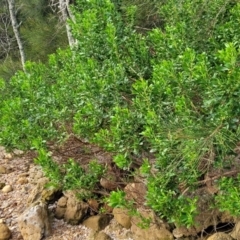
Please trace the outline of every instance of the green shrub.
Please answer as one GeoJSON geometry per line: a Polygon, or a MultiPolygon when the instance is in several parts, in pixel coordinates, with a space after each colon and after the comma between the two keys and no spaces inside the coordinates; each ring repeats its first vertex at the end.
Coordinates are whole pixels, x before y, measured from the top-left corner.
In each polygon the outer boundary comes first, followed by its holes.
{"type": "MultiPolygon", "coordinates": [[[[38,150],[48,139],[61,140],[68,134],[66,126],[72,126],[73,133],[112,152],[114,164],[129,172],[140,166],[140,171],[144,175],[148,190],[146,196],[147,204],[162,217],[176,223],[191,226],[197,213],[198,196],[194,194],[199,182],[211,169],[225,171],[232,166],[230,162],[226,163],[228,156],[235,154],[233,150],[239,140],[239,98],[240,94],[239,45],[237,41],[239,37],[239,4],[234,1],[215,1],[210,3],[206,1],[186,1],[182,2],[166,1],[160,3],[159,16],[164,19],[164,27],[154,28],[144,35],[134,30],[134,19],[137,9],[133,6],[126,7],[123,12],[116,9],[111,1],[79,0],[74,10],[75,22],[70,24],[74,35],[78,42],[74,49],[62,51],[50,56],[47,65],[28,63],[26,74],[20,72],[11,79],[10,83],[0,88],[1,93],[0,118],[0,143],[11,147],[28,148],[34,145],[38,150]]],[[[62,169],[51,172],[53,164],[45,151],[39,161],[51,177],[56,179],[60,178],[61,185],[67,188],[82,188],[88,190],[93,190],[104,170],[96,162],[86,170],[71,160],[62,169]]],[[[221,191],[215,201],[220,209],[232,212],[238,193],[235,187],[236,175],[232,178],[220,180],[221,191]],[[233,192],[233,197],[224,203],[229,190],[233,192]]],[[[109,199],[109,205],[121,205],[124,197],[122,192],[113,192],[109,199]]]]}
{"type": "Polygon", "coordinates": [[[76,190],[78,193],[78,197],[82,199],[86,199],[90,198],[94,196],[94,192],[93,192],[98,185],[101,177],[105,171],[105,167],[98,163],[94,160],[90,161],[88,167],[84,169],[84,168],[80,166],[77,162],[70,158],[67,163],[61,166],[60,166],[53,160],[48,152],[41,147],[38,151],[38,157],[35,159],[35,163],[40,165],[43,169],[45,176],[48,177],[50,181],[48,185],[51,185],[60,189],[65,190],[76,190]]]}

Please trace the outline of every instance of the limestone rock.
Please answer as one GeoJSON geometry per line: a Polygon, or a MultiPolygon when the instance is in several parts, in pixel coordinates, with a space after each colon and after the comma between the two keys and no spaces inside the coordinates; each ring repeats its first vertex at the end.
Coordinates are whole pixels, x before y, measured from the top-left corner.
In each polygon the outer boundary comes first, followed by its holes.
{"type": "Polygon", "coordinates": [[[232,237],[227,234],[222,232],[219,232],[214,234],[208,238],[206,239],[209,240],[232,240],[232,237]]]}
{"type": "Polygon", "coordinates": [[[28,177],[29,175],[29,173],[27,172],[25,173],[23,173],[19,174],[19,177],[28,177]]]}
{"type": "Polygon", "coordinates": [[[111,219],[111,216],[109,215],[100,214],[102,215],[98,215],[90,217],[83,222],[82,224],[87,227],[93,230],[94,231],[99,231],[104,229],[109,223],[111,219]]]}
{"type": "Polygon", "coordinates": [[[2,192],[7,193],[13,191],[13,189],[11,185],[7,185],[2,188],[2,192]]]}
{"type": "Polygon", "coordinates": [[[88,204],[82,201],[80,201],[76,198],[75,194],[69,194],[69,191],[68,193],[68,197],[66,210],[64,216],[64,220],[73,225],[77,224],[82,221],[85,216],[86,216],[88,208],[88,204]]]}
{"type": "Polygon", "coordinates": [[[0,165],[0,174],[6,174],[7,173],[7,169],[3,166],[0,165]]]}
{"type": "Polygon", "coordinates": [[[149,228],[143,229],[138,226],[142,222],[141,218],[137,217],[133,217],[132,220],[132,224],[131,231],[133,234],[133,239],[136,240],[143,240],[141,239],[148,240],[153,240],[151,239],[158,240],[173,240],[174,238],[172,234],[169,230],[169,226],[156,216],[154,212],[152,210],[146,209],[138,209],[138,210],[142,217],[152,220],[151,221],[149,228]]]}
{"type": "Polygon", "coordinates": [[[14,149],[13,152],[14,154],[20,156],[18,155],[23,155],[25,153],[23,151],[18,149],[14,149]]]}
{"type": "Polygon", "coordinates": [[[12,159],[12,155],[9,153],[5,153],[4,156],[5,159],[11,160],[12,159]]]}
{"type": "Polygon", "coordinates": [[[240,240],[240,221],[238,221],[238,223],[237,221],[233,230],[230,234],[230,235],[233,239],[240,240]]]}
{"type": "Polygon", "coordinates": [[[56,207],[58,208],[56,208],[54,216],[58,219],[63,219],[66,211],[66,208],[62,208],[58,206],[56,207]]]}
{"type": "Polygon", "coordinates": [[[129,239],[133,239],[133,235],[130,229],[123,228],[117,221],[113,218],[108,225],[104,230],[105,233],[111,236],[113,236],[114,239],[123,240],[129,239]]]}
{"type": "Polygon", "coordinates": [[[0,223],[0,240],[7,240],[11,238],[11,232],[8,227],[5,223],[0,223]]]}
{"type": "Polygon", "coordinates": [[[114,219],[121,225],[125,228],[128,229],[130,228],[132,224],[131,221],[131,217],[129,215],[127,210],[126,209],[118,208],[114,208],[113,211],[114,219]]]}
{"type": "Polygon", "coordinates": [[[157,240],[173,240],[174,238],[170,231],[168,230],[164,227],[158,226],[154,224],[155,225],[151,225],[151,227],[147,229],[142,229],[135,225],[132,225],[131,231],[133,232],[133,239],[136,240],[157,240]]]}
{"type": "Polygon", "coordinates": [[[39,201],[48,202],[52,201],[58,193],[60,191],[56,188],[52,187],[45,188],[46,183],[48,183],[48,179],[47,178],[43,178],[41,182],[37,183],[37,185],[32,189],[31,193],[30,193],[27,201],[28,205],[30,205],[35,202],[39,201]]]}
{"type": "Polygon", "coordinates": [[[196,236],[198,234],[197,230],[193,227],[188,228],[186,227],[178,227],[176,228],[172,231],[172,232],[174,236],[174,237],[178,238],[189,236],[196,236]]]}
{"type": "Polygon", "coordinates": [[[104,232],[101,231],[101,232],[96,233],[95,237],[94,235],[94,240],[111,240],[112,238],[104,232]]]}
{"type": "Polygon", "coordinates": [[[28,179],[25,177],[20,177],[17,182],[19,184],[23,185],[28,183],[28,179]]]}
{"type": "MultiPolygon", "coordinates": [[[[31,167],[29,171],[29,177],[30,183],[41,183],[39,184],[43,183],[38,181],[43,178],[45,179],[47,178],[45,178],[40,166],[33,166],[35,167],[31,167]]],[[[43,181],[45,181],[44,179],[43,181]]]]}
{"type": "Polygon", "coordinates": [[[66,211],[67,203],[67,199],[68,201],[67,197],[64,196],[62,197],[58,200],[56,209],[55,213],[55,217],[59,219],[62,219],[63,218],[66,211]]]}
{"type": "Polygon", "coordinates": [[[60,192],[58,191],[60,190],[54,187],[50,187],[43,189],[43,190],[41,194],[41,200],[45,202],[49,202],[47,203],[54,201],[54,200],[56,197],[57,196],[58,196],[60,192]]]}
{"type": "Polygon", "coordinates": [[[57,206],[62,207],[66,207],[68,198],[64,196],[60,198],[57,203],[57,206]]]}
{"type": "Polygon", "coordinates": [[[21,234],[24,240],[39,240],[50,235],[51,231],[51,229],[49,221],[47,209],[47,204],[41,202],[35,205],[34,204],[25,210],[21,215],[18,220],[18,223],[21,234]]]}

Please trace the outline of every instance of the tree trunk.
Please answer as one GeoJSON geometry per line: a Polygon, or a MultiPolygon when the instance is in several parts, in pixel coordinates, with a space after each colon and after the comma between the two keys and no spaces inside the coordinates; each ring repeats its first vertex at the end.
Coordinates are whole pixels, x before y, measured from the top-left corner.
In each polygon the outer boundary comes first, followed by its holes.
{"type": "Polygon", "coordinates": [[[19,28],[16,17],[15,12],[15,0],[7,0],[8,4],[9,11],[11,20],[11,22],[15,37],[17,41],[18,46],[20,54],[22,66],[24,71],[25,71],[25,55],[23,45],[21,40],[20,35],[18,28],[19,28]]]}
{"type": "Polygon", "coordinates": [[[75,40],[71,32],[71,29],[67,21],[70,18],[68,17],[72,14],[69,11],[69,0],[59,0],[59,7],[62,15],[62,19],[65,23],[67,35],[70,48],[72,49],[75,44],[75,40]]]}

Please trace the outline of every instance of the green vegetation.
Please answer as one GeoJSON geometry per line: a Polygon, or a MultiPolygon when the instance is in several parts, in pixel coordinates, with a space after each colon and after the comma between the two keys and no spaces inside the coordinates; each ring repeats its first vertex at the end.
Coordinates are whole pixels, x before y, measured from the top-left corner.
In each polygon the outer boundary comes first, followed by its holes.
{"type": "MultiPolygon", "coordinates": [[[[71,160],[63,169],[58,169],[42,149],[48,140],[63,141],[67,136],[70,125],[74,134],[100,146],[114,154],[113,160],[119,168],[129,171],[139,170],[147,183],[147,203],[156,213],[170,221],[188,226],[194,224],[194,217],[197,213],[198,196],[195,192],[199,183],[207,173],[213,170],[224,172],[234,166],[234,149],[239,140],[240,92],[240,53],[239,46],[240,30],[239,26],[240,12],[240,4],[233,0],[207,1],[200,0],[196,1],[148,1],[144,3],[154,4],[154,17],[149,26],[144,25],[144,18],[149,12],[142,16],[138,12],[141,6],[141,1],[134,1],[134,6],[127,1],[93,0],[86,1],[78,0],[73,10],[75,22],[70,22],[74,36],[79,41],[73,50],[61,50],[50,56],[47,64],[27,63],[26,73],[18,72],[9,83],[0,82],[0,143],[10,148],[28,149],[32,147],[39,150],[39,162],[55,182],[61,181],[66,188],[84,188],[88,185],[92,190],[105,170],[94,164],[90,171],[85,171],[71,160]],[[140,32],[139,27],[148,28],[140,32]]],[[[213,201],[221,210],[228,211],[234,215],[239,215],[235,208],[239,193],[237,186],[239,179],[237,170],[230,178],[218,178],[220,190],[213,201]]],[[[109,198],[109,204],[115,206],[122,205],[123,193],[114,191],[109,198]]]]}
{"type": "Polygon", "coordinates": [[[50,154],[44,149],[38,149],[39,156],[35,159],[35,163],[43,167],[44,172],[46,177],[52,180],[50,184],[51,185],[59,189],[64,189],[62,190],[71,189],[76,189],[81,190],[77,196],[84,199],[89,198],[94,195],[92,192],[96,186],[104,172],[105,171],[103,166],[95,161],[90,162],[87,169],[84,169],[72,159],[69,159],[67,163],[60,167],[51,158],[50,154]]]}

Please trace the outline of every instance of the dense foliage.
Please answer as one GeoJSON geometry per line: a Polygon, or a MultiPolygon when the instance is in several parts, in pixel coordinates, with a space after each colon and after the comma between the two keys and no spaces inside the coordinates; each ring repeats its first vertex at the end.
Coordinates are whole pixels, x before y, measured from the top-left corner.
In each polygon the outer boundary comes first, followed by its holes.
{"type": "MultiPolygon", "coordinates": [[[[75,22],[70,22],[74,36],[78,41],[75,49],[60,51],[50,56],[47,64],[27,63],[27,73],[18,72],[7,85],[3,80],[0,84],[0,143],[11,148],[15,147],[25,149],[33,147],[40,150],[45,147],[45,142],[50,139],[61,141],[70,133],[66,130],[71,126],[73,133],[103,147],[114,154],[114,161],[121,169],[135,171],[139,166],[140,174],[146,178],[148,190],[146,198],[149,206],[161,216],[171,221],[187,225],[193,224],[197,209],[198,197],[194,190],[198,187],[198,183],[206,174],[214,169],[223,172],[234,167],[235,147],[239,140],[240,91],[239,44],[240,32],[239,28],[240,4],[233,0],[207,1],[200,0],[196,1],[149,1],[144,3],[154,4],[154,17],[150,25],[146,26],[138,11],[142,11],[140,0],[131,5],[128,1],[91,0],[87,1],[77,0],[74,10],[75,22]],[[139,26],[145,30],[140,31],[139,26]]],[[[216,198],[211,200],[222,210],[237,214],[232,207],[237,204],[240,192],[236,187],[239,181],[238,170],[235,175],[219,179],[219,192],[216,198]],[[226,197],[233,193],[231,198],[226,197]]],[[[123,194],[114,192],[112,199],[122,201],[123,194]]],[[[41,163],[47,170],[52,169],[45,163],[41,163]]]]}

